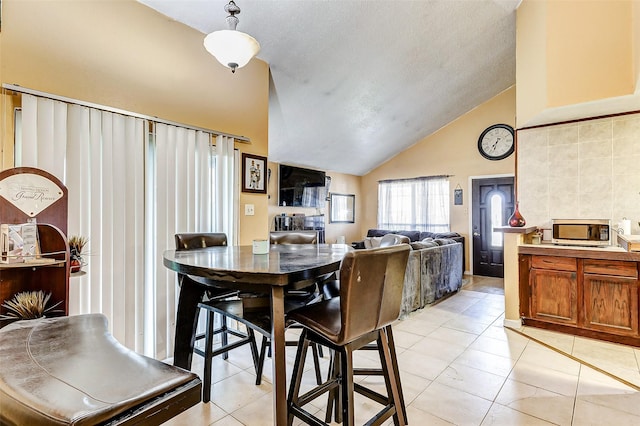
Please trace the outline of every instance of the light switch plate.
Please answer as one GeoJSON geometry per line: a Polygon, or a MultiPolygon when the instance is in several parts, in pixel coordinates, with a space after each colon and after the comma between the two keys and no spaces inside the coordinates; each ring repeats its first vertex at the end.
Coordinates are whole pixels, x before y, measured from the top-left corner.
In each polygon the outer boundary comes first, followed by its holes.
{"type": "Polygon", "coordinates": [[[254,205],[252,204],[245,204],[245,215],[248,216],[252,216],[255,214],[254,209],[254,205]]]}

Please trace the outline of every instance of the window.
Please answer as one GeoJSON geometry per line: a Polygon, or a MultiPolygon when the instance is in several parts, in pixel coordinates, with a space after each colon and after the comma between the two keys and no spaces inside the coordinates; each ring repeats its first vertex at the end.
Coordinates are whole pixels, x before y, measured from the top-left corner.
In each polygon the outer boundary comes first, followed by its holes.
{"type": "Polygon", "coordinates": [[[449,216],[449,181],[448,176],[434,176],[408,179],[379,181],[378,197],[378,225],[379,229],[400,230],[412,230],[436,232],[446,232],[450,231],[449,216]]]}

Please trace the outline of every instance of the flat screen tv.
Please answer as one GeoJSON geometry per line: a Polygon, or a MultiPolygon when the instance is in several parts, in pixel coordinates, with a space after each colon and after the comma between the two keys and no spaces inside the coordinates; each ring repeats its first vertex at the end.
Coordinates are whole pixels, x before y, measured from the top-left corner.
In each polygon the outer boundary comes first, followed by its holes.
{"type": "Polygon", "coordinates": [[[279,197],[278,206],[305,207],[323,207],[326,200],[326,189],[325,184],[326,176],[325,172],[280,164],[279,169],[279,197]]]}

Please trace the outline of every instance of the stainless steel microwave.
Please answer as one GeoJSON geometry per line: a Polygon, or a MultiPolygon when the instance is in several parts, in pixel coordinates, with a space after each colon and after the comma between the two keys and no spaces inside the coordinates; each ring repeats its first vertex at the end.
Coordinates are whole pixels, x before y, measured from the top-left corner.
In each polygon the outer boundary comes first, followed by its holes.
{"type": "Polygon", "coordinates": [[[610,220],[604,219],[554,219],[552,222],[552,243],[560,245],[599,246],[607,246],[611,244],[611,225],[610,220]]]}

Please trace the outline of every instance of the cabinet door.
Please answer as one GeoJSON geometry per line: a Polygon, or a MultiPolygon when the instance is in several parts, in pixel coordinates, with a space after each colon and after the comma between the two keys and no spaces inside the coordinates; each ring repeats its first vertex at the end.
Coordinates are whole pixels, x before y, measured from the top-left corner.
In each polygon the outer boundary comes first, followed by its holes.
{"type": "Polygon", "coordinates": [[[584,274],[584,293],[585,327],[590,329],[623,335],[638,336],[638,281],[634,278],[592,274],[584,274]]]}
{"type": "Polygon", "coordinates": [[[530,274],[531,296],[531,314],[533,318],[556,323],[577,325],[577,279],[576,272],[564,271],[544,270],[532,268],[530,274]]]}

